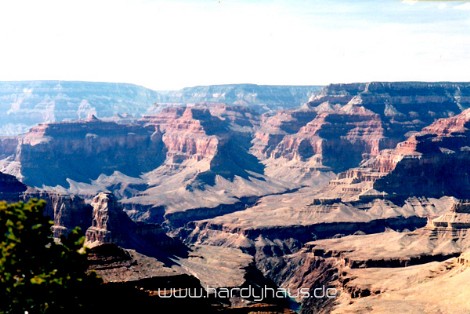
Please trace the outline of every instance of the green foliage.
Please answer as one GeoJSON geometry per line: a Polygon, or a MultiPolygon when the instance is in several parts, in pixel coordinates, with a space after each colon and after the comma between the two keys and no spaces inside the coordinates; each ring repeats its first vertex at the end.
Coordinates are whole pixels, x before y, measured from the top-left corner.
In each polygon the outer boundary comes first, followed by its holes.
{"type": "Polygon", "coordinates": [[[94,274],[87,274],[87,264],[86,251],[83,245],[85,240],[77,227],[65,237],[61,237],[60,242],[54,239],[51,231],[52,221],[43,216],[45,201],[31,200],[27,203],[16,203],[8,204],[0,201],[0,313],[23,313],[27,311],[31,313],[69,313],[86,311],[88,296],[101,282],[94,274]]]}

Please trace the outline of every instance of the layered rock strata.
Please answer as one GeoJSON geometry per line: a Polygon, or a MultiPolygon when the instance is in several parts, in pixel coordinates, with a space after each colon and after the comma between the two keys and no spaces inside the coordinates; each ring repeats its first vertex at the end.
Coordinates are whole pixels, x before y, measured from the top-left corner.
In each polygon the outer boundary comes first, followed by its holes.
{"type": "Polygon", "coordinates": [[[112,174],[115,170],[130,175],[139,175],[143,172],[153,169],[161,164],[163,147],[160,134],[137,125],[123,125],[112,122],[103,122],[91,116],[88,121],[62,123],[42,124],[33,128],[21,138],[15,158],[21,165],[21,174],[25,183],[34,186],[54,186],[58,185],[67,186],[67,179],[72,179],[76,181],[88,182],[92,179],[96,179],[101,174],[112,174]]]}
{"type": "Polygon", "coordinates": [[[327,174],[331,180],[333,174],[358,166],[362,162],[377,155],[382,149],[391,149],[411,135],[440,118],[452,117],[470,106],[468,84],[438,83],[433,84],[421,83],[386,83],[375,82],[360,84],[333,84],[326,87],[300,110],[282,111],[275,114],[267,115],[261,119],[261,125],[254,136],[252,151],[266,166],[265,172],[269,175],[287,179],[290,173],[301,184],[319,186],[325,184],[327,174]]]}
{"type": "Polygon", "coordinates": [[[470,229],[470,204],[469,200],[461,200],[453,206],[449,212],[442,215],[429,221],[426,228],[430,231],[432,237],[449,237],[453,239],[458,240],[467,237],[468,230],[470,229]]]}
{"type": "Polygon", "coordinates": [[[362,163],[360,167],[351,169],[338,175],[337,179],[330,182],[329,192],[325,190],[325,195],[342,196],[346,199],[358,197],[362,198],[391,197],[416,195],[431,196],[450,195],[458,197],[464,197],[469,194],[470,184],[469,178],[470,170],[468,165],[470,141],[469,125],[470,121],[470,112],[468,108],[456,116],[439,120],[397,145],[395,149],[389,150],[383,150],[376,156],[362,163]]]}
{"type": "Polygon", "coordinates": [[[131,220],[119,205],[115,196],[110,193],[100,193],[92,199],[91,205],[93,209],[91,226],[86,231],[86,239],[90,246],[94,246],[106,243],[113,243],[126,248],[134,249],[151,256],[163,257],[165,249],[167,254],[176,253],[184,253],[184,246],[180,245],[178,241],[167,236],[164,230],[159,225],[151,224],[136,223],[131,220]]]}

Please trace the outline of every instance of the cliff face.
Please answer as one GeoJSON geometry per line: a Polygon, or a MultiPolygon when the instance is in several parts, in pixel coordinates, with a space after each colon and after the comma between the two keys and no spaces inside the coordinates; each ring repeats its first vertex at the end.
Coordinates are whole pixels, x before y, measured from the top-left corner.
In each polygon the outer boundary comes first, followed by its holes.
{"type": "Polygon", "coordinates": [[[197,161],[204,159],[212,159],[216,153],[219,143],[219,137],[215,135],[224,131],[224,127],[221,120],[211,115],[208,109],[190,108],[186,108],[180,116],[175,117],[175,119],[165,121],[166,123],[160,124],[155,124],[155,127],[163,131],[163,142],[167,149],[167,162],[173,163],[177,164],[189,159],[193,159],[197,161]]]}
{"type": "Polygon", "coordinates": [[[112,174],[115,170],[130,175],[138,175],[143,172],[150,170],[161,164],[163,158],[162,153],[163,147],[160,134],[137,125],[123,125],[112,122],[105,122],[92,118],[87,121],[62,123],[42,124],[33,128],[21,138],[16,155],[16,159],[21,165],[21,173],[25,183],[34,186],[50,185],[49,186],[61,185],[65,186],[68,178],[78,181],[87,182],[96,178],[101,174],[112,174]]]}
{"type": "Polygon", "coordinates": [[[415,132],[432,123],[435,119],[451,117],[470,107],[470,89],[468,83],[433,83],[411,82],[401,82],[391,83],[373,82],[358,84],[333,84],[328,86],[317,96],[312,98],[309,107],[316,107],[320,105],[333,104],[345,105],[353,100],[360,102],[363,107],[379,115],[382,122],[384,131],[383,135],[386,140],[380,148],[391,148],[406,138],[408,132],[415,132]]]}
{"type": "Polygon", "coordinates": [[[86,230],[86,237],[88,242],[111,243],[121,244],[124,242],[121,234],[124,230],[128,230],[132,223],[123,211],[118,207],[116,198],[111,194],[101,193],[92,199],[91,205],[93,209],[91,226],[86,230]]]}
{"type": "Polygon", "coordinates": [[[419,131],[439,118],[446,118],[458,114],[470,105],[470,91],[467,83],[384,83],[376,82],[356,84],[333,84],[326,87],[318,94],[312,97],[302,109],[282,111],[262,117],[260,128],[256,130],[251,150],[267,167],[265,171],[268,175],[284,178],[294,175],[302,184],[321,185],[325,183],[325,176],[331,178],[331,172],[337,173],[358,165],[372,156],[376,156],[381,150],[394,147],[412,134],[419,131]]]}
{"type": "Polygon", "coordinates": [[[431,220],[428,223],[427,228],[430,232],[430,237],[440,237],[451,238],[457,240],[459,240],[467,237],[468,232],[470,228],[470,201],[467,199],[460,201],[453,206],[450,211],[441,216],[431,220]]]}
{"type": "Polygon", "coordinates": [[[440,119],[409,138],[405,141],[398,144],[395,149],[382,151],[376,156],[364,162],[359,168],[351,169],[339,175],[337,180],[330,182],[330,194],[335,193],[339,195],[356,195],[363,194],[363,197],[373,197],[379,191],[385,195],[406,196],[414,195],[433,196],[451,195],[458,197],[466,197],[470,190],[470,182],[468,176],[470,169],[468,163],[470,157],[468,148],[470,144],[470,135],[469,131],[470,119],[470,108],[453,117],[440,119]]]}
{"type": "Polygon", "coordinates": [[[147,116],[142,119],[146,126],[151,126],[163,134],[162,139],[166,149],[165,165],[174,167],[192,161],[196,162],[203,161],[208,164],[207,171],[211,170],[223,176],[233,177],[234,173],[239,174],[240,170],[235,168],[239,162],[233,162],[231,166],[229,160],[251,158],[253,163],[243,165],[249,168],[256,167],[256,158],[246,156],[249,146],[250,137],[254,127],[258,123],[254,112],[244,107],[229,107],[225,105],[212,105],[210,106],[202,106],[167,109],[154,116],[147,116]],[[220,164],[220,158],[228,149],[232,154],[226,163],[220,164]],[[223,168],[218,172],[218,168],[223,168]]]}
{"type": "Polygon", "coordinates": [[[447,117],[451,114],[455,114],[469,107],[470,101],[470,89],[468,83],[456,83],[394,82],[390,83],[384,82],[372,82],[370,83],[346,84],[332,84],[325,87],[319,95],[312,98],[308,106],[315,107],[325,102],[332,104],[337,103],[341,105],[345,105],[356,97],[360,98],[364,107],[384,117],[388,117],[403,120],[406,118],[418,118],[423,124],[436,118],[447,117]]]}
{"type": "Polygon", "coordinates": [[[455,117],[438,120],[430,126],[423,129],[423,131],[415,135],[412,141],[416,141],[416,147],[413,153],[404,155],[403,159],[385,176],[375,182],[374,188],[381,191],[392,192],[404,195],[414,194],[431,195],[452,195],[458,197],[466,197],[470,191],[470,181],[469,177],[470,169],[469,163],[470,159],[470,108],[455,117]]]}
{"type": "MultiPolygon", "coordinates": [[[[342,171],[360,163],[364,155],[374,155],[378,153],[380,142],[383,136],[383,130],[379,116],[366,111],[358,113],[348,113],[343,110],[338,110],[337,112],[325,113],[321,113],[299,129],[296,133],[290,134],[286,134],[277,144],[275,139],[270,142],[269,137],[265,143],[266,147],[263,147],[260,152],[269,153],[267,157],[273,159],[284,158],[288,160],[309,161],[313,161],[317,164],[319,168],[326,167],[335,172],[342,171]]],[[[357,111],[362,111],[362,108],[358,108],[357,111]]],[[[263,138],[259,134],[258,138],[263,138]]]]}
{"type": "Polygon", "coordinates": [[[276,147],[282,140],[284,136],[297,133],[300,129],[317,116],[317,112],[310,110],[298,110],[290,111],[282,110],[273,115],[262,115],[260,128],[256,132],[253,141],[252,151],[259,159],[269,158],[276,147]]]}
{"type": "Polygon", "coordinates": [[[168,257],[174,255],[185,255],[187,251],[186,247],[176,239],[171,238],[167,236],[163,228],[157,224],[151,224],[137,223],[131,220],[119,204],[115,196],[111,193],[105,193],[101,192],[92,199],[91,204],[92,209],[91,224],[86,231],[86,241],[88,245],[93,247],[105,244],[114,244],[127,249],[133,249],[141,253],[158,259],[163,262],[169,262],[168,257]]]}
{"type": "Polygon", "coordinates": [[[35,190],[18,181],[18,179],[11,175],[0,173],[0,201],[16,202],[20,201],[25,202],[32,198],[46,200],[46,206],[44,215],[50,217],[54,222],[52,228],[54,236],[58,237],[69,232],[73,228],[77,226],[84,231],[91,225],[91,207],[85,203],[83,199],[74,195],[49,191],[49,192],[35,190]]]}
{"type": "Polygon", "coordinates": [[[91,224],[92,218],[92,209],[90,205],[85,202],[85,200],[75,195],[50,191],[46,192],[42,191],[31,190],[23,194],[23,200],[34,198],[46,200],[46,206],[44,214],[52,219],[54,223],[52,229],[54,237],[60,238],[61,235],[66,235],[74,228],[78,226],[84,233],[91,224]]]}
{"type": "MultiPolygon", "coordinates": [[[[209,208],[223,204],[243,203],[245,197],[258,197],[266,194],[282,192],[291,187],[291,184],[269,180],[264,174],[264,167],[249,151],[253,131],[259,124],[258,115],[247,107],[218,104],[209,106],[192,106],[167,109],[158,114],[146,116],[136,123],[127,124],[103,121],[91,116],[87,121],[40,124],[19,138],[17,147],[12,156],[3,159],[1,163],[4,170],[16,175],[29,185],[40,187],[45,186],[54,187],[59,185],[61,191],[67,191],[89,198],[102,191],[113,191],[126,205],[128,210],[144,209],[144,213],[136,213],[136,215],[149,215],[144,208],[164,206],[168,209],[191,209],[201,207],[209,208]]],[[[158,222],[162,221],[162,210],[158,209],[158,222]]]]}
{"type": "Polygon", "coordinates": [[[367,156],[372,156],[377,154],[384,142],[384,132],[380,116],[364,108],[356,98],[343,106],[336,104],[332,105],[322,104],[314,108],[306,108],[298,110],[278,112],[276,115],[263,117],[260,128],[256,131],[251,150],[266,166],[266,174],[288,180],[295,178],[303,185],[321,186],[336,173],[357,165],[367,156]]]}

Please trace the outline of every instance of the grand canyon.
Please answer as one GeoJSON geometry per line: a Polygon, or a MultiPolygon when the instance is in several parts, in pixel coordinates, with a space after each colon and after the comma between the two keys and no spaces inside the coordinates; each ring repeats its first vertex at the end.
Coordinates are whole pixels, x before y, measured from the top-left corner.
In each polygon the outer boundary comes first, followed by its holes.
{"type": "Polygon", "coordinates": [[[175,313],[189,308],[204,313],[461,313],[470,311],[468,292],[464,288],[470,278],[470,199],[470,83],[434,82],[371,82],[314,86],[275,86],[244,84],[190,87],[175,91],[155,91],[130,84],[55,81],[0,82],[0,198],[10,202],[39,198],[47,201],[45,214],[53,220],[52,232],[57,239],[79,225],[86,238],[89,265],[118,296],[111,307],[134,308],[133,301],[148,305],[148,313],[168,307],[175,313]],[[170,294],[196,288],[213,295],[207,298],[176,298],[170,294]],[[256,293],[243,296],[243,287],[256,293]],[[138,292],[140,300],[129,297],[138,292]]]}

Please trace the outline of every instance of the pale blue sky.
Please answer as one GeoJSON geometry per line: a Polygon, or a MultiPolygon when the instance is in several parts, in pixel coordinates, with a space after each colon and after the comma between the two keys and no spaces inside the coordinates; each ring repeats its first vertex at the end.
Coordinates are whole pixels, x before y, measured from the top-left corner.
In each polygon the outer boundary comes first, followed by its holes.
{"type": "Polygon", "coordinates": [[[470,81],[470,1],[383,1],[309,0],[251,1],[207,0],[203,1],[115,0],[0,0],[0,80],[52,79],[129,82],[157,89],[174,89],[186,86],[232,83],[282,84],[320,84],[379,80],[470,81]]]}

